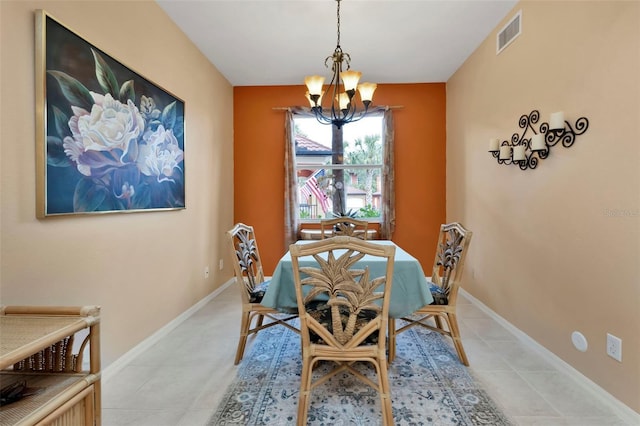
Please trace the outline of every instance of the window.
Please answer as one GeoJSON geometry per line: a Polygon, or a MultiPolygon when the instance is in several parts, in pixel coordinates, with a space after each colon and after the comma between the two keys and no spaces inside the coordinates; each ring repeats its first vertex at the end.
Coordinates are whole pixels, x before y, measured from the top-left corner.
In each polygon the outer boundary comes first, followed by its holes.
{"type": "Polygon", "coordinates": [[[383,136],[383,114],[372,114],[359,121],[347,124],[340,129],[333,126],[318,123],[314,117],[298,115],[294,116],[295,148],[298,201],[298,218],[303,221],[312,221],[344,215],[371,220],[380,220],[382,207],[383,136]]]}

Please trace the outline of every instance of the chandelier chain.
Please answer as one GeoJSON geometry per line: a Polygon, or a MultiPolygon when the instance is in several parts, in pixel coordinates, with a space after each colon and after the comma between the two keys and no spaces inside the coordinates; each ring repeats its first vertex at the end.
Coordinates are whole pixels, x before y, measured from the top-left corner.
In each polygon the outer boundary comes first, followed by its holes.
{"type": "Polygon", "coordinates": [[[337,2],[337,45],[339,48],[340,44],[340,1],[342,0],[336,0],[337,2]]]}

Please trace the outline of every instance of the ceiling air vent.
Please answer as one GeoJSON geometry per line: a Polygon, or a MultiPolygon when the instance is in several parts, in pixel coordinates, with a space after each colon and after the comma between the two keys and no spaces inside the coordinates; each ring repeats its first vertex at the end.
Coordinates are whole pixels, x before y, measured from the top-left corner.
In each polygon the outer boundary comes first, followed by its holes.
{"type": "Polygon", "coordinates": [[[520,9],[516,14],[502,29],[497,35],[497,54],[498,54],[513,42],[521,33],[522,12],[520,9]]]}

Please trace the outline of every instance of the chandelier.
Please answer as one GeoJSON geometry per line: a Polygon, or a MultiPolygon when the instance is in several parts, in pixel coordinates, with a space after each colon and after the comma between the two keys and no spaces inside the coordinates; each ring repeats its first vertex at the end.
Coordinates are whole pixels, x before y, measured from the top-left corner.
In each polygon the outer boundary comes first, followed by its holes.
{"type": "Polygon", "coordinates": [[[362,83],[357,85],[362,73],[357,71],[350,70],[350,55],[342,50],[340,43],[340,0],[336,0],[337,4],[337,44],[333,54],[325,59],[325,66],[329,69],[329,61],[331,61],[332,78],[327,88],[331,101],[330,108],[323,110],[322,99],[325,92],[323,88],[325,77],[316,75],[304,77],[307,88],[306,96],[310,104],[311,109],[318,121],[323,124],[334,124],[339,130],[344,124],[360,120],[365,116],[372,101],[373,94],[377,86],[375,83],[362,83]],[[359,92],[361,101],[365,109],[358,112],[355,103],[356,88],[359,92]]]}

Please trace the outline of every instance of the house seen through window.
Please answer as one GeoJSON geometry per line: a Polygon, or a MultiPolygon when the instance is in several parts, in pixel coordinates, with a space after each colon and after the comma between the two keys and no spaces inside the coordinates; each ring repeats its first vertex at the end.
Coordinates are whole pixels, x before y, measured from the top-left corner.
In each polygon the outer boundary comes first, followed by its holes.
{"type": "Polygon", "coordinates": [[[345,125],[340,130],[331,125],[319,124],[314,117],[294,117],[296,167],[297,171],[299,209],[299,218],[303,221],[313,221],[347,215],[361,219],[376,221],[381,217],[382,193],[381,189],[383,160],[382,115],[373,115],[345,125]]]}

